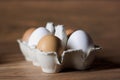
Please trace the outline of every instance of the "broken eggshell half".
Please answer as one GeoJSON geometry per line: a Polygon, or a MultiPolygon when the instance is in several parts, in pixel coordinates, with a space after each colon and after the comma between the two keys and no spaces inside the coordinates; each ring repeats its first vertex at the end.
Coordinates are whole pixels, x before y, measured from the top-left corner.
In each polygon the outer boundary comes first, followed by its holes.
{"type": "Polygon", "coordinates": [[[98,50],[101,48],[98,46],[96,47],[95,45],[93,49],[92,47],[89,52],[90,53],[85,54],[87,53],[85,53],[81,50],[75,49],[71,49],[64,51],[63,52],[61,56],[61,58],[59,58],[58,54],[55,52],[43,52],[35,48],[31,48],[25,43],[20,40],[17,40],[19,44],[21,50],[26,60],[29,60],[27,59],[31,58],[34,65],[36,66],[40,66],[43,72],[48,73],[56,73],[62,70],[62,69],[69,68],[80,70],[83,70],[89,67],[89,66],[93,61],[95,56],[96,50],[98,50]]]}

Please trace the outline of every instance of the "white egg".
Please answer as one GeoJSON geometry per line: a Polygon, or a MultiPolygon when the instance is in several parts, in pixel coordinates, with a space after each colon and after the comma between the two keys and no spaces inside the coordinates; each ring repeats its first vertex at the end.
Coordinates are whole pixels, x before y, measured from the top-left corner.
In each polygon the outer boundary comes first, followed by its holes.
{"type": "Polygon", "coordinates": [[[46,35],[51,34],[47,29],[43,27],[40,27],[35,30],[33,32],[30,37],[28,41],[28,46],[32,47],[30,48],[35,48],[41,38],[46,35]]]}
{"type": "Polygon", "coordinates": [[[92,38],[84,31],[82,30],[78,30],[74,32],[73,32],[69,38],[67,44],[68,49],[81,49],[83,52],[88,53],[91,47],[92,48],[94,46],[92,38]]]}

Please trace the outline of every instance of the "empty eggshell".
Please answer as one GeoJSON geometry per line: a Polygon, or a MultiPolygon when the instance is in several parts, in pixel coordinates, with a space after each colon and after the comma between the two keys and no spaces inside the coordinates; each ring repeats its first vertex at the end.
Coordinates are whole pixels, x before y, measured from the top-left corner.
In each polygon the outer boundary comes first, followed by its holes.
{"type": "Polygon", "coordinates": [[[61,40],[55,36],[53,35],[47,35],[43,37],[39,42],[37,46],[37,50],[38,49],[44,52],[59,52],[61,48],[61,40]]]}
{"type": "Polygon", "coordinates": [[[39,41],[42,37],[46,35],[51,34],[47,29],[43,27],[40,27],[35,30],[33,32],[30,37],[28,41],[28,46],[32,47],[30,48],[35,48],[37,45],[39,41]]]}
{"type": "Polygon", "coordinates": [[[67,48],[70,49],[81,49],[83,52],[88,53],[90,49],[90,48],[94,46],[93,41],[91,38],[85,31],[81,30],[76,30],[78,31],[73,32],[69,38],[67,44],[67,48]]]}
{"type": "Polygon", "coordinates": [[[28,28],[30,29],[26,30],[22,38],[22,41],[24,41],[28,42],[28,40],[32,33],[35,29],[36,28],[28,28]]]}

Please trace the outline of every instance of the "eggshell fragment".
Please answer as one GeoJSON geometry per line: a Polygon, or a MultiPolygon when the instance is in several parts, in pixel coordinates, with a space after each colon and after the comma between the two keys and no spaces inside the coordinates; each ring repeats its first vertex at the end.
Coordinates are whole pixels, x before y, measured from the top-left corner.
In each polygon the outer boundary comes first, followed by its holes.
{"type": "Polygon", "coordinates": [[[85,31],[81,30],[76,30],[78,31],[73,32],[69,38],[67,44],[68,49],[81,49],[83,52],[88,53],[90,49],[90,48],[94,46],[93,40],[91,38],[85,31]]]}
{"type": "Polygon", "coordinates": [[[43,37],[39,42],[37,46],[37,50],[38,49],[44,52],[59,52],[61,47],[61,40],[55,36],[53,35],[47,35],[43,37]]]}
{"type": "Polygon", "coordinates": [[[30,37],[28,41],[28,44],[31,48],[35,48],[37,45],[40,39],[46,35],[51,34],[47,29],[43,27],[40,27],[35,30],[33,32],[30,37]]]}
{"type": "Polygon", "coordinates": [[[28,42],[28,40],[32,33],[36,28],[28,28],[30,29],[26,30],[22,38],[22,41],[24,41],[28,42]]]}

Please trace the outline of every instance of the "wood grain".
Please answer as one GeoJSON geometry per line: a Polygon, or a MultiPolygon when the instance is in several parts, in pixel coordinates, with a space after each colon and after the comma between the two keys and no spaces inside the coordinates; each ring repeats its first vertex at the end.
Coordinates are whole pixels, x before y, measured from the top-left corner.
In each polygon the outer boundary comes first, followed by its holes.
{"type": "Polygon", "coordinates": [[[61,1],[55,0],[51,1],[47,0],[40,0],[42,1],[36,0],[10,0],[12,1],[6,0],[1,0],[0,3],[0,80],[60,80],[58,79],[67,80],[120,80],[120,49],[119,51],[120,44],[119,39],[120,41],[120,36],[119,38],[120,32],[120,1],[118,0],[65,0],[59,0],[61,1]],[[63,70],[62,72],[55,74],[48,74],[42,73],[40,67],[34,67],[31,62],[27,62],[25,61],[23,56],[20,51],[17,43],[16,40],[22,36],[24,32],[27,28],[34,27],[45,26],[47,21],[48,23],[49,21],[53,22],[56,24],[64,24],[67,29],[69,28],[76,29],[82,29],[88,32],[92,37],[95,43],[98,44],[103,47],[102,51],[98,53],[96,59],[90,69],[84,71],[68,70],[63,70]]]}

